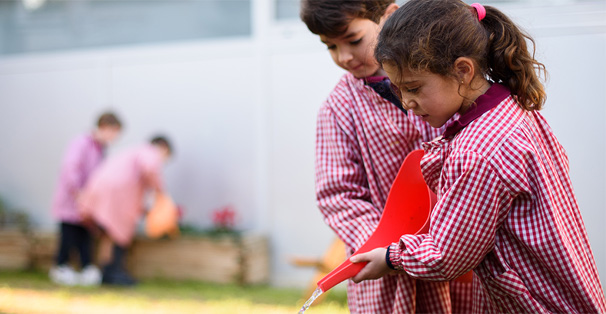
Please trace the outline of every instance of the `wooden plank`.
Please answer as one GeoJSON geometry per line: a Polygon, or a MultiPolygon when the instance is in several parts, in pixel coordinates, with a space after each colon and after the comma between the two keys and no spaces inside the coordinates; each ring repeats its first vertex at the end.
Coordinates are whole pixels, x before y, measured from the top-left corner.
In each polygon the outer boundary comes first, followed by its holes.
{"type": "Polygon", "coordinates": [[[267,241],[264,237],[244,236],[240,240],[230,237],[212,238],[202,237],[184,236],[175,240],[153,240],[138,238],[133,245],[129,257],[128,265],[134,276],[141,279],[150,278],[161,278],[208,281],[222,283],[257,283],[266,282],[269,277],[269,260],[267,246],[267,241]]]}
{"type": "Polygon", "coordinates": [[[269,245],[267,239],[259,235],[252,235],[243,239],[243,244],[242,263],[243,279],[243,283],[250,284],[257,284],[266,283],[269,279],[270,276],[269,269],[270,262],[269,257],[269,245]]]}
{"type": "MultiPolygon", "coordinates": [[[[269,245],[266,237],[252,234],[248,234],[240,237],[225,236],[216,238],[212,237],[185,236],[172,240],[168,239],[152,240],[141,237],[136,238],[127,257],[127,266],[136,278],[144,279],[149,278],[160,278],[184,280],[197,280],[224,283],[256,284],[268,282],[269,276],[269,245]]],[[[45,232],[35,232],[26,234],[15,230],[0,230],[0,269],[20,269],[33,268],[38,270],[47,271],[53,266],[58,243],[57,234],[45,232]]]]}
{"type": "Polygon", "coordinates": [[[55,255],[57,251],[58,239],[58,234],[54,233],[44,232],[33,232],[31,236],[32,238],[31,253],[31,267],[37,270],[47,271],[54,265],[55,261],[55,255]]]}
{"type": "Polygon", "coordinates": [[[29,268],[30,258],[29,254],[30,248],[30,242],[27,236],[27,234],[17,229],[2,229],[0,232],[0,269],[5,270],[23,270],[29,268]]]}

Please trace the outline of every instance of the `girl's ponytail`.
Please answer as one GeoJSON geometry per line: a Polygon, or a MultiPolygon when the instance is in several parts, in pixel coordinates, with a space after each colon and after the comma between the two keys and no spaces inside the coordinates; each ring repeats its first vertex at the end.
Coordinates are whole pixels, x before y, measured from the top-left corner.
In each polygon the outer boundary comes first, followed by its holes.
{"type": "Polygon", "coordinates": [[[527,110],[540,110],[545,102],[546,96],[544,87],[539,78],[539,73],[546,75],[545,65],[534,59],[535,44],[533,39],[522,31],[502,12],[490,6],[486,6],[486,16],[481,22],[489,34],[488,50],[486,55],[488,68],[486,73],[490,79],[508,86],[517,99],[521,107],[527,110]],[[533,52],[529,52],[526,39],[532,44],[533,52]]]}
{"type": "Polygon", "coordinates": [[[531,37],[524,33],[506,16],[495,7],[485,6],[486,15],[480,20],[476,8],[459,1],[447,0],[409,0],[387,20],[380,33],[374,55],[380,63],[391,63],[401,69],[407,68],[412,71],[421,71],[425,70],[444,76],[453,75],[453,64],[458,57],[468,57],[474,60],[481,75],[494,82],[508,86],[522,108],[526,110],[540,110],[545,101],[546,95],[537,72],[546,73],[544,65],[534,59],[534,42],[531,37]],[[533,53],[529,52],[526,40],[532,43],[533,53]]]}

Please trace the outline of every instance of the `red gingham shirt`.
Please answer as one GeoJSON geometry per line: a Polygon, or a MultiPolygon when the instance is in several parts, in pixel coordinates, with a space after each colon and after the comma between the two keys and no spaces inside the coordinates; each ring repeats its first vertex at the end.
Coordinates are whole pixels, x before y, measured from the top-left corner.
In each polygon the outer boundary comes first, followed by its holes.
{"type": "MultiPolygon", "coordinates": [[[[475,120],[453,137],[445,138],[424,144],[426,153],[421,163],[424,177],[439,199],[432,213],[430,232],[424,235],[404,235],[399,242],[389,247],[391,263],[416,278],[432,280],[449,280],[469,270],[474,269],[474,312],[523,312],[606,313],[606,303],[593,256],[568,173],[568,161],[564,150],[539,112],[522,110],[507,91],[502,98],[485,101],[498,101],[498,105],[475,120]]],[[[496,84],[490,88],[505,88],[496,84]]]]}
{"type": "MultiPolygon", "coordinates": [[[[348,73],[341,79],[319,111],[317,129],[316,156],[316,188],[318,204],[326,222],[345,243],[350,255],[367,240],[378,224],[391,186],[406,155],[413,150],[420,148],[422,142],[430,140],[441,134],[441,130],[434,129],[413,116],[408,117],[394,105],[381,97],[361,80],[348,73]]],[[[451,311],[450,290],[447,282],[432,282],[416,281],[406,275],[390,275],[378,280],[348,284],[348,301],[351,313],[400,313],[423,312],[442,313],[451,311]]],[[[464,290],[457,295],[466,296],[464,290]]],[[[462,300],[462,305],[471,302],[462,300]]],[[[467,289],[471,290],[471,284],[467,284],[467,289]]]]}

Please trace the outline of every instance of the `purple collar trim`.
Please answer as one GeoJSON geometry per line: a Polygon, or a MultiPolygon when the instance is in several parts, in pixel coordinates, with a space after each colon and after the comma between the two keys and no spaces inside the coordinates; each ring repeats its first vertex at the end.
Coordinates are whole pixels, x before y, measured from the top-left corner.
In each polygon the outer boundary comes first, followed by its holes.
{"type": "Polygon", "coordinates": [[[509,88],[503,85],[496,83],[494,83],[485,93],[477,98],[468,111],[463,114],[456,120],[451,122],[447,127],[443,135],[444,138],[448,138],[455,135],[473,121],[498,105],[511,94],[509,88]]]}
{"type": "Polygon", "coordinates": [[[376,83],[381,82],[389,78],[386,76],[371,76],[369,77],[364,78],[364,81],[368,84],[376,83]]]}

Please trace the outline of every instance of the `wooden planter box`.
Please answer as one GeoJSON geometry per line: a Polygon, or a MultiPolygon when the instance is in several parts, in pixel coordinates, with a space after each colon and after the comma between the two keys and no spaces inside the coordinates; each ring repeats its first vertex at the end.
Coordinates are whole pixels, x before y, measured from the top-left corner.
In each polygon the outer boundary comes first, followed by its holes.
{"type": "Polygon", "coordinates": [[[269,255],[267,238],[259,235],[247,234],[246,235],[236,236],[227,235],[214,237],[206,236],[194,236],[186,235],[174,240],[152,240],[144,238],[137,238],[133,244],[129,253],[128,264],[130,270],[135,277],[140,279],[151,278],[162,278],[186,280],[196,280],[223,283],[255,284],[268,282],[269,276],[269,255]]]}
{"type": "Polygon", "coordinates": [[[8,229],[0,229],[0,270],[22,270],[33,269],[43,271],[48,271],[54,264],[55,255],[57,251],[57,235],[53,233],[43,232],[25,232],[17,230],[8,229]]]}
{"type": "MultiPolygon", "coordinates": [[[[159,278],[185,280],[196,280],[223,283],[254,284],[265,283],[269,280],[269,251],[267,238],[261,235],[246,234],[238,236],[231,235],[213,236],[202,236],[184,235],[176,239],[153,240],[142,237],[137,237],[130,249],[127,259],[127,266],[134,276],[139,279],[159,278]]],[[[32,232],[26,233],[18,230],[8,229],[0,229],[0,270],[15,270],[34,269],[47,272],[53,265],[57,247],[57,234],[51,233],[32,232]]]]}
{"type": "MultiPolygon", "coordinates": [[[[29,236],[31,237],[30,242],[31,243],[30,250],[30,255],[31,261],[29,266],[33,269],[47,272],[55,263],[55,259],[58,248],[58,234],[46,232],[34,232],[29,236]]],[[[77,260],[79,263],[79,259],[72,256],[71,260],[77,260]]]]}
{"type": "Polygon", "coordinates": [[[22,270],[30,267],[30,253],[31,243],[30,238],[27,233],[24,232],[17,229],[0,229],[0,269],[7,270],[22,270]]]}

